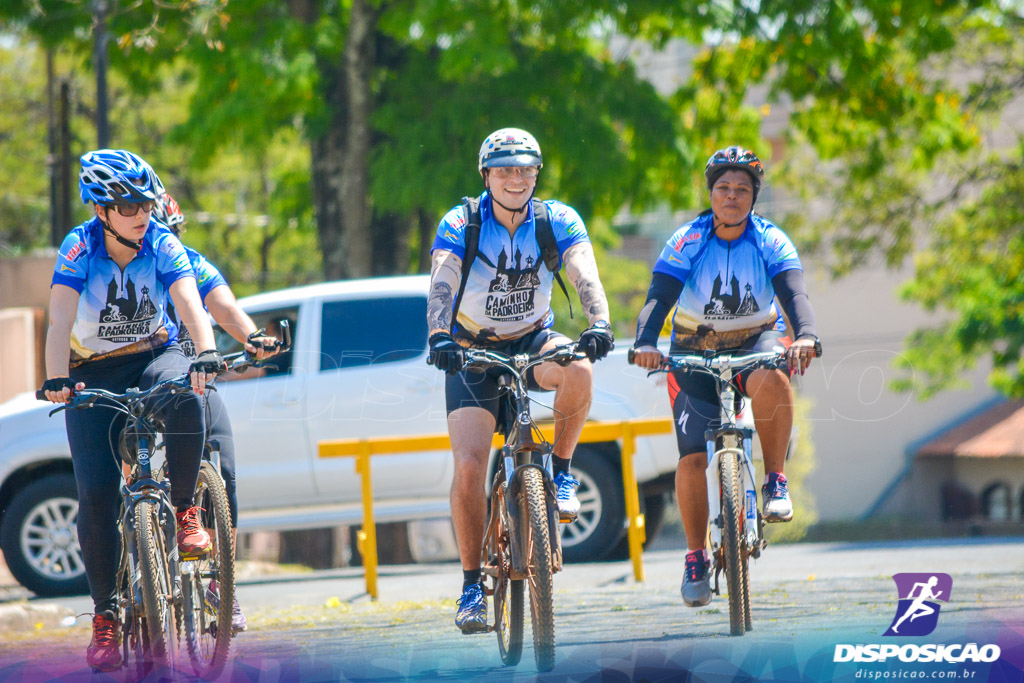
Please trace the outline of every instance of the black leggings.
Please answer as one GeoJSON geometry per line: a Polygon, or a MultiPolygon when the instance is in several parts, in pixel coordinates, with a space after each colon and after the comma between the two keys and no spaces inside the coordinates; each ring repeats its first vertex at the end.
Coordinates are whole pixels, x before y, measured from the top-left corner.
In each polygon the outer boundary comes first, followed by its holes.
{"type": "Polygon", "coordinates": [[[220,449],[220,464],[221,474],[224,480],[230,511],[231,524],[233,528],[237,528],[238,518],[238,511],[235,470],[235,453],[232,430],[227,411],[218,391],[211,391],[206,393],[207,399],[206,421],[209,431],[209,439],[218,441],[220,449]]]}
{"type": "MultiPolygon", "coordinates": [[[[79,505],[77,524],[83,560],[96,612],[116,609],[116,574],[120,558],[117,522],[120,506],[120,460],[116,450],[117,438],[124,423],[124,416],[108,408],[96,407],[86,410],[65,411],[67,431],[78,491],[79,505]]],[[[172,396],[160,394],[154,397],[164,418],[166,430],[164,437],[173,505],[180,509],[191,506],[202,456],[204,423],[201,397],[190,391],[172,396]]],[[[70,371],[71,380],[84,383],[89,388],[100,388],[119,393],[134,385],[144,389],[159,381],[179,376],[188,370],[189,363],[176,343],[161,349],[87,363],[70,371]]]]}

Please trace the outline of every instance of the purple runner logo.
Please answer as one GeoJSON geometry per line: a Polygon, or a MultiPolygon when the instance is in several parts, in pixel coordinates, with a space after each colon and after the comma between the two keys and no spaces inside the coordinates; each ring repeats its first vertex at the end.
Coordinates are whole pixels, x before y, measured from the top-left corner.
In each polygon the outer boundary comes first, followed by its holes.
{"type": "Polygon", "coordinates": [[[889,628],[883,636],[923,636],[932,633],[936,627],[941,606],[934,600],[949,601],[952,587],[952,577],[944,573],[900,573],[892,576],[897,586],[899,598],[896,614],[889,628]]]}

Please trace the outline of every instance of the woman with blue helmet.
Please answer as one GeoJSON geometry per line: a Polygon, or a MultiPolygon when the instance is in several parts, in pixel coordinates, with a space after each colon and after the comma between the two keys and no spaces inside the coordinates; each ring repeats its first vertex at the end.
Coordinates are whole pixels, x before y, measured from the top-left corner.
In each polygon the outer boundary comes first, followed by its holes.
{"type": "MultiPolygon", "coordinates": [[[[184,246],[197,280],[198,289],[203,305],[220,327],[241,343],[260,360],[273,356],[277,351],[276,340],[258,328],[245,311],[239,306],[232,290],[219,270],[194,248],[184,246]]],[[[228,414],[219,393],[215,391],[208,393],[206,420],[209,438],[217,441],[220,447],[220,466],[225,485],[230,511],[232,529],[237,535],[238,509],[235,470],[235,454],[233,434],[228,414]]],[[[186,219],[175,199],[165,191],[159,196],[152,217],[165,225],[179,238],[184,231],[186,219]]],[[[179,324],[181,348],[187,357],[195,358],[195,347],[186,330],[182,329],[173,304],[169,303],[169,314],[173,322],[179,324]]],[[[235,595],[232,624],[235,633],[247,630],[246,620],[235,595]]],[[[219,595],[212,585],[207,591],[207,600],[212,604],[219,604],[219,595]]]]}
{"type": "MultiPolygon", "coordinates": [[[[189,371],[194,392],[161,397],[171,492],[177,512],[177,544],[182,557],[202,556],[212,547],[209,535],[201,526],[193,499],[205,437],[201,393],[223,364],[197,290],[195,276],[182,245],[171,232],[150,219],[162,184],[146,161],[125,150],[96,150],[81,156],[80,193],[84,203],[94,203],[94,217],[70,231],[60,247],[52,279],[46,352],[47,379],[42,388],[48,400],[59,404],[86,386],[121,392],[132,386],[144,388],[189,371]],[[167,314],[167,299],[174,301],[200,352],[191,365],[177,344],[178,330],[167,314]]],[[[85,659],[95,670],[112,670],[121,666],[121,625],[118,620],[115,583],[120,541],[117,526],[121,461],[111,446],[109,435],[117,432],[123,419],[110,410],[66,411],[66,423],[79,497],[78,529],[83,561],[94,605],[93,634],[85,659]]]]}

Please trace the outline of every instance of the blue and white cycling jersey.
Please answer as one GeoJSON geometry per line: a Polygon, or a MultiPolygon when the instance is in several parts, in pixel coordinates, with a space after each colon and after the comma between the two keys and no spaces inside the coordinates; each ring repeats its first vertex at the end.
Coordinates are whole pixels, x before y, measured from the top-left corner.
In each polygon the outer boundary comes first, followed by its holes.
{"type": "Polygon", "coordinates": [[[653,270],[676,278],[684,283],[673,318],[674,338],[679,334],[696,330],[702,326],[721,332],[733,331],[774,325],[775,329],[785,332],[785,322],[776,303],[772,277],[785,270],[802,268],[796,248],[780,228],[762,217],[752,213],[741,237],[731,242],[720,239],[713,233],[713,215],[709,212],[694,219],[677,230],[668,241],[653,270]]]}
{"type": "MultiPolygon", "coordinates": [[[[200,253],[191,247],[185,246],[184,248],[196,277],[199,294],[204,306],[207,295],[218,286],[229,284],[217,268],[212,264],[200,253]]],[[[184,354],[190,359],[195,359],[197,355],[194,343],[186,326],[183,325],[172,303],[168,298],[168,314],[179,330],[178,342],[184,354]]]]}
{"type": "Polygon", "coordinates": [[[58,284],[68,286],[80,294],[77,314],[71,335],[71,368],[89,360],[140,352],[168,345],[177,339],[177,327],[166,313],[167,290],[178,279],[195,276],[182,243],[162,224],[152,220],[142,242],[142,248],[123,270],[110,257],[105,247],[102,224],[96,216],[75,228],[66,236],[59,250],[51,285],[58,284]]]}
{"type": "MultiPolygon", "coordinates": [[[[477,255],[472,266],[456,321],[456,336],[467,337],[476,342],[491,342],[519,338],[533,331],[550,327],[554,319],[550,304],[554,275],[544,266],[536,236],[532,202],[525,220],[512,234],[494,218],[491,196],[486,191],[480,198],[481,224],[477,255]]],[[[551,225],[561,259],[569,248],[578,243],[590,241],[583,220],[574,209],[558,201],[549,200],[544,202],[548,207],[551,225]]],[[[441,221],[432,248],[450,251],[460,258],[465,258],[465,216],[462,204],[448,211],[441,221]]]]}

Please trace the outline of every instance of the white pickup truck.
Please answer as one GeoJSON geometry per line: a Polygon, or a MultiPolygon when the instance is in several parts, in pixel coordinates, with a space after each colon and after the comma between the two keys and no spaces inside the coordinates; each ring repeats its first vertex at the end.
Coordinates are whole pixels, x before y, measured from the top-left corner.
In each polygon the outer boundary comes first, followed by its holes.
{"type": "MultiPolygon", "coordinates": [[[[275,361],[279,368],[259,377],[218,383],[229,410],[236,442],[241,531],[320,528],[361,522],[360,482],[350,458],[318,459],[317,442],[327,439],[445,433],[444,375],[426,363],[426,275],[325,283],[260,294],[240,301],[258,325],[270,328],[276,320],[289,319],[294,333],[294,349],[275,361]]],[[[76,490],[62,416],[48,417],[49,406],[24,393],[0,406],[0,546],[10,570],[22,584],[42,596],[87,590],[75,529],[76,490]]],[[[618,443],[580,444],[573,461],[582,509],[579,521],[565,528],[563,541],[566,560],[588,560],[625,555],[625,518],[618,443]]],[[[375,457],[372,462],[376,520],[396,521],[448,516],[453,465],[450,452],[434,451],[375,457]]],[[[626,339],[619,349],[595,365],[592,421],[670,415],[665,387],[626,362],[626,339]]],[[[635,466],[647,519],[647,537],[652,539],[663,518],[678,458],[673,435],[639,439],[635,466]]],[[[225,353],[238,347],[227,335],[218,335],[225,353]]],[[[535,418],[550,419],[550,410],[536,406],[535,418]]],[[[537,394],[540,403],[549,403],[551,394],[537,394]]]]}

